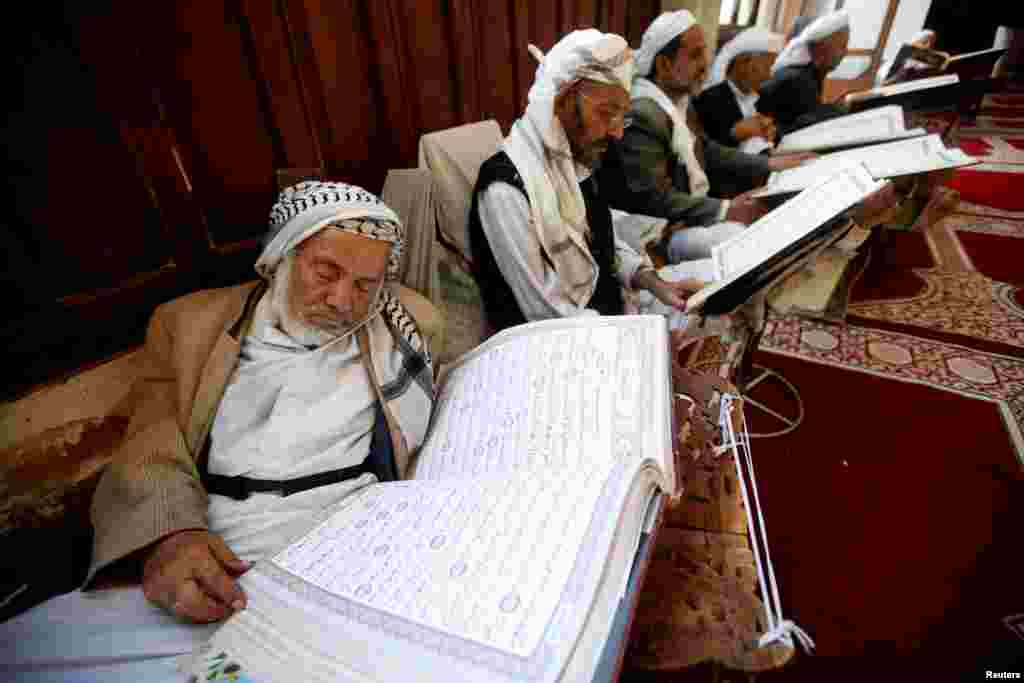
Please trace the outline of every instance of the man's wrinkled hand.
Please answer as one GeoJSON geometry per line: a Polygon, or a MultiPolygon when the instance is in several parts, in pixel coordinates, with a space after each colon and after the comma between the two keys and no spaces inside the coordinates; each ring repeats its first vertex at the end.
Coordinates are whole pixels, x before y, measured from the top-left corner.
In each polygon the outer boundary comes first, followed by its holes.
{"type": "Polygon", "coordinates": [[[806,152],[802,153],[796,153],[776,155],[769,158],[769,168],[773,171],[779,171],[798,166],[804,163],[818,158],[818,155],[812,152],[806,152]]]}
{"type": "Polygon", "coordinates": [[[750,225],[757,220],[767,212],[766,207],[758,200],[750,195],[752,191],[740,195],[730,201],[729,207],[725,216],[725,220],[738,222],[746,225],[750,225]]]}
{"type": "Polygon", "coordinates": [[[702,289],[707,284],[698,279],[688,278],[677,281],[668,281],[658,278],[649,291],[662,303],[680,310],[685,310],[686,304],[689,297],[702,289]]]}
{"type": "Polygon", "coordinates": [[[246,597],[234,579],[249,569],[249,565],[237,557],[219,537],[204,530],[190,530],[176,533],[158,542],[148,556],[143,569],[143,592],[147,599],[179,617],[205,623],[223,620],[235,611],[245,607],[246,597]]]}

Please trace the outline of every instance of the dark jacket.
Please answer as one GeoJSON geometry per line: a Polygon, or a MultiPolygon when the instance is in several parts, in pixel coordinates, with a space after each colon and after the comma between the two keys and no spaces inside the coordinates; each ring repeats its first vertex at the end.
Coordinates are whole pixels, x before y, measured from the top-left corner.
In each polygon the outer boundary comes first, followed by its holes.
{"type": "Polygon", "coordinates": [[[724,80],[718,84],[704,91],[693,101],[693,105],[697,112],[705,132],[709,138],[723,145],[737,146],[741,143],[732,134],[733,127],[744,118],[734,94],[727,82],[724,80]]]}
{"type": "Polygon", "coordinates": [[[821,103],[823,82],[812,64],[807,65],[789,66],[780,70],[761,86],[760,95],[757,104],[758,111],[774,118],[780,136],[821,121],[848,113],[842,106],[821,103]]]}
{"type": "Polygon", "coordinates": [[[689,112],[688,125],[694,133],[696,157],[704,169],[710,184],[709,197],[697,197],[690,194],[690,183],[685,164],[678,160],[672,146],[672,120],[651,98],[634,100],[629,123],[621,141],[612,143],[596,175],[603,195],[611,207],[627,212],[659,217],[693,226],[709,225],[719,221],[720,199],[710,198],[731,196],[760,185],[770,172],[768,158],[742,153],[735,149],[721,145],[706,137],[691,106],[689,112]]]}

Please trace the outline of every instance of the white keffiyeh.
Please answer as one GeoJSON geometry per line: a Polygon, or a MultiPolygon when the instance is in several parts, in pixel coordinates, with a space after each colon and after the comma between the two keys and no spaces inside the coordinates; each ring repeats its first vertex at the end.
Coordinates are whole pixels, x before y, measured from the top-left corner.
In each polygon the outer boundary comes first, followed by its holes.
{"type": "Polygon", "coordinates": [[[643,34],[641,45],[636,54],[636,73],[645,78],[649,78],[653,75],[651,71],[657,54],[673,40],[696,24],[696,20],[693,14],[688,9],[662,13],[655,19],[643,34]]]}
{"type": "Polygon", "coordinates": [[[786,67],[791,66],[805,65],[811,63],[810,45],[818,42],[838,32],[849,28],[849,14],[843,9],[818,18],[806,27],[797,37],[792,40],[778,56],[771,70],[773,74],[786,67]]]}
{"type": "Polygon", "coordinates": [[[530,53],[540,62],[528,98],[529,102],[524,116],[517,120],[502,147],[521,174],[529,200],[533,228],[545,253],[552,263],[568,298],[581,307],[590,301],[597,283],[598,268],[587,244],[589,229],[577,168],[565,130],[554,112],[555,99],[575,83],[584,79],[619,86],[628,92],[633,73],[632,52],[622,36],[602,33],[594,28],[572,32],[561,40],[545,55],[531,44],[530,53]]]}

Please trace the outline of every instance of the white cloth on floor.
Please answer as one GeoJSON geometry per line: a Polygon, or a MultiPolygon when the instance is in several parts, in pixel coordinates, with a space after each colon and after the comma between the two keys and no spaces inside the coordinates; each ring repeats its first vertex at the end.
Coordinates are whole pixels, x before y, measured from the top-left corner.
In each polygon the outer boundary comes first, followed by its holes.
{"type": "Polygon", "coordinates": [[[716,245],[726,241],[745,230],[746,226],[741,223],[729,221],[705,227],[690,227],[677,231],[671,236],[667,249],[667,260],[672,264],[699,259],[707,259],[711,257],[711,249],[716,245]]]}
{"type": "Polygon", "coordinates": [[[147,602],[139,586],[86,592],[76,591],[56,597],[0,625],[0,680],[22,683],[38,683],[58,681],[65,683],[155,683],[184,683],[186,677],[177,670],[178,657],[190,653],[208,639],[217,625],[183,623],[159,608],[147,602]]]}

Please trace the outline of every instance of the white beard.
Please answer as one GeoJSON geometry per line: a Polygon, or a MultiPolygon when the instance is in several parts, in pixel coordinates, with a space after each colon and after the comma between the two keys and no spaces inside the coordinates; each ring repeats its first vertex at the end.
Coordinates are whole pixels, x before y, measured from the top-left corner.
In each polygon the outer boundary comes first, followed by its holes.
{"type": "Polygon", "coordinates": [[[297,343],[307,347],[320,347],[336,339],[347,331],[332,332],[307,324],[293,315],[289,303],[289,295],[294,263],[294,253],[288,253],[275,271],[273,281],[271,285],[271,311],[277,321],[277,326],[297,343]]]}

